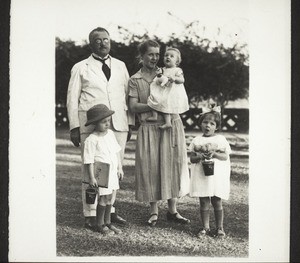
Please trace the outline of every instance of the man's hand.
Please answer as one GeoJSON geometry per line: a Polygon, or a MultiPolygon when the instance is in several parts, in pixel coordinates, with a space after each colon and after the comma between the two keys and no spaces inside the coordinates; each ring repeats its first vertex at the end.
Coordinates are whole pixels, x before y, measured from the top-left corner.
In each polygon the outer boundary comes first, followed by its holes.
{"type": "Polygon", "coordinates": [[[81,141],[80,140],[80,131],[79,127],[75,128],[70,131],[70,138],[72,142],[75,145],[73,146],[79,147],[81,141]]]}
{"type": "Polygon", "coordinates": [[[122,181],[124,177],[124,173],[122,168],[118,169],[118,170],[117,174],[118,172],[118,177],[120,181],[122,181]]]}

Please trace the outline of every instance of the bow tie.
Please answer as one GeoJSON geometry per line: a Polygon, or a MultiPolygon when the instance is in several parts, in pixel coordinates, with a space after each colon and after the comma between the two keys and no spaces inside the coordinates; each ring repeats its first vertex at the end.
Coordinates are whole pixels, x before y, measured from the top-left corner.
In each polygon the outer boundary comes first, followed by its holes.
{"type": "Polygon", "coordinates": [[[108,58],[108,56],[106,59],[102,59],[95,56],[93,56],[94,59],[99,61],[102,62],[102,70],[107,80],[109,80],[111,75],[111,70],[105,62],[108,58]]]}
{"type": "Polygon", "coordinates": [[[221,113],[221,109],[220,106],[210,106],[212,107],[207,108],[209,107],[202,107],[202,111],[201,115],[202,115],[209,112],[214,112],[221,113]]]}

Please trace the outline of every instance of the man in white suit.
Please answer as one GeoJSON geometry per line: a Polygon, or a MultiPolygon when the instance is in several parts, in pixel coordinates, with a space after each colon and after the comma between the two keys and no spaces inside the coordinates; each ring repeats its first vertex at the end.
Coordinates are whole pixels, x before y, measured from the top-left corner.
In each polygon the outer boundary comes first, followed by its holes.
{"type": "MultiPolygon", "coordinates": [[[[81,146],[81,152],[83,155],[84,142],[94,128],[93,125],[85,127],[86,119],[86,111],[96,104],[104,104],[116,113],[112,115],[111,128],[114,132],[119,144],[122,148],[123,157],[129,129],[129,125],[134,125],[134,116],[129,112],[127,107],[128,83],[129,75],[125,65],[123,62],[109,55],[110,49],[110,36],[106,29],[98,27],[89,33],[89,42],[92,53],[88,58],[74,65],[71,72],[71,76],[68,88],[67,101],[67,107],[70,126],[70,134],[71,140],[76,147],[81,146]]],[[[85,218],[85,227],[89,228],[93,228],[93,221],[96,215],[96,205],[90,205],[86,204],[85,195],[85,191],[89,184],[82,183],[82,190],[83,211],[85,218]]],[[[115,213],[113,207],[111,219],[113,223],[126,224],[125,220],[115,213]]],[[[82,176],[83,182],[89,182],[88,178],[87,167],[82,164],[82,176]]]]}

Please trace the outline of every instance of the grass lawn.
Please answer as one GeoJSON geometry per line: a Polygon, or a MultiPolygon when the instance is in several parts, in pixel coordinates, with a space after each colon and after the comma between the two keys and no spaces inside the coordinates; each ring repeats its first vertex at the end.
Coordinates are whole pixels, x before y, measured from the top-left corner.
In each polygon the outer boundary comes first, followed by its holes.
{"type": "MultiPolygon", "coordinates": [[[[82,214],[81,193],[81,173],[80,150],[74,147],[68,139],[68,132],[64,130],[57,130],[57,162],[56,166],[57,216],[57,256],[196,256],[219,257],[246,257],[248,253],[248,158],[232,158],[231,195],[229,200],[224,202],[224,228],[227,234],[225,239],[218,239],[209,237],[197,238],[196,234],[200,224],[199,209],[199,199],[186,196],[178,201],[178,211],[184,216],[191,220],[191,224],[184,226],[167,222],[166,218],[167,206],[166,202],[159,202],[159,219],[156,227],[151,228],[145,224],[149,216],[149,204],[137,202],[134,197],[134,140],[129,142],[126,150],[124,171],[125,177],[120,186],[117,196],[116,206],[117,212],[129,222],[127,226],[121,227],[123,234],[110,237],[104,237],[99,234],[83,228],[84,219],[82,214]]],[[[214,228],[214,216],[211,212],[211,227],[214,228]]]]}

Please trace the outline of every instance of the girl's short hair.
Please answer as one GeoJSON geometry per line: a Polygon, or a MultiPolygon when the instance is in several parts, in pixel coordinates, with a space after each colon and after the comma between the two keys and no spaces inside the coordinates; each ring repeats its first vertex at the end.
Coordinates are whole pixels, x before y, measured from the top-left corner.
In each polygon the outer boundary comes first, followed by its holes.
{"type": "Polygon", "coordinates": [[[152,40],[148,40],[143,42],[138,46],[138,49],[140,57],[144,55],[150,47],[160,48],[160,46],[157,41],[152,40]]]}
{"type": "Polygon", "coordinates": [[[181,62],[182,61],[181,56],[181,51],[180,53],[179,49],[171,47],[167,47],[165,52],[170,51],[174,51],[177,53],[178,59],[177,64],[178,66],[181,62]]]}
{"type": "Polygon", "coordinates": [[[218,112],[214,111],[210,111],[210,112],[205,113],[200,116],[198,124],[199,124],[200,127],[202,123],[206,116],[207,117],[208,115],[212,115],[214,118],[215,123],[216,121],[216,126],[217,130],[220,130],[221,128],[221,114],[218,112]]]}

